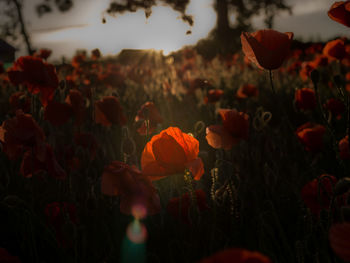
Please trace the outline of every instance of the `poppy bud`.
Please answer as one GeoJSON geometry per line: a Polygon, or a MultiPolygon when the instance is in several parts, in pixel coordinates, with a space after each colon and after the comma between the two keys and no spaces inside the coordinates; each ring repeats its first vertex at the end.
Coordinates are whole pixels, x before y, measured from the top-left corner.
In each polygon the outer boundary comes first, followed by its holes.
{"type": "Polygon", "coordinates": [[[319,81],[320,77],[320,74],[318,70],[317,69],[313,69],[315,70],[312,70],[310,74],[311,78],[312,81],[315,86],[319,81]]]}
{"type": "Polygon", "coordinates": [[[344,178],[343,178],[336,183],[334,194],[336,195],[340,195],[344,194],[350,190],[350,178],[348,177],[344,178]]]}

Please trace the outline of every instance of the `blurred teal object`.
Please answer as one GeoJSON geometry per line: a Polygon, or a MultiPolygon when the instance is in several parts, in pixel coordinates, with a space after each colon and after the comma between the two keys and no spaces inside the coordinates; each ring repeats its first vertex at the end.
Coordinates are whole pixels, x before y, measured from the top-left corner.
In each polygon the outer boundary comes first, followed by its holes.
{"type": "Polygon", "coordinates": [[[12,67],[13,63],[3,63],[5,70],[9,69],[8,68],[12,67]]]}
{"type": "Polygon", "coordinates": [[[121,263],[145,263],[146,261],[146,247],[144,243],[135,243],[131,241],[126,237],[125,237],[122,244],[121,259],[121,263]]]}

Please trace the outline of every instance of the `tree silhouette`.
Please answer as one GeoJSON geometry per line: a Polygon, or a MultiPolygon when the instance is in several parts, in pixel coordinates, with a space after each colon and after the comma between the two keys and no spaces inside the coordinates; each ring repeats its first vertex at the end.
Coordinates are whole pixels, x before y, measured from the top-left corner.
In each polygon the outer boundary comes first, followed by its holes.
{"type": "MultiPolygon", "coordinates": [[[[239,36],[242,31],[247,31],[252,30],[251,25],[252,17],[260,15],[264,16],[265,25],[270,29],[273,25],[273,21],[276,14],[281,11],[286,11],[291,12],[291,8],[285,2],[285,0],[214,0],[214,5],[217,15],[217,21],[215,29],[211,33],[208,39],[201,42],[203,46],[208,46],[214,50],[213,53],[225,53],[234,51],[239,45],[239,36]],[[235,18],[235,23],[230,24],[229,17],[232,13],[235,18]]],[[[194,22],[192,16],[186,13],[186,9],[191,0],[112,0],[106,12],[111,15],[115,15],[127,12],[135,12],[138,10],[144,10],[146,18],[152,14],[152,7],[158,4],[162,4],[170,7],[181,14],[181,18],[191,26],[194,22]]],[[[67,11],[73,6],[74,0],[46,0],[37,6],[38,15],[42,15],[52,11],[55,5],[61,11],[67,11]]]]}
{"type": "MultiPolygon", "coordinates": [[[[242,31],[247,31],[252,30],[251,23],[253,17],[259,15],[264,17],[266,26],[270,28],[273,26],[273,21],[276,14],[281,11],[291,11],[290,7],[286,5],[285,0],[214,0],[214,5],[217,15],[217,21],[215,29],[211,33],[209,38],[200,42],[198,48],[203,50],[204,53],[219,53],[223,54],[235,51],[239,46],[239,36],[242,31]],[[232,13],[235,18],[235,22],[231,25],[229,17],[232,13]]],[[[158,4],[162,4],[170,7],[181,14],[181,18],[192,27],[194,22],[192,16],[186,13],[186,9],[191,0],[112,0],[106,12],[106,13],[113,16],[119,14],[127,12],[135,12],[139,10],[144,10],[146,18],[152,14],[152,7],[158,4]]],[[[1,24],[0,37],[11,37],[15,38],[19,33],[23,36],[27,49],[28,54],[32,54],[33,50],[30,43],[30,39],[26,29],[22,14],[22,4],[23,0],[0,0],[0,12],[3,18],[1,24]]],[[[44,1],[36,6],[37,15],[42,16],[53,11],[56,9],[61,12],[66,12],[74,7],[74,0],[41,0],[44,1]]]]}
{"type": "Polygon", "coordinates": [[[22,35],[23,39],[25,43],[28,54],[33,54],[34,52],[31,44],[29,35],[26,29],[26,25],[23,18],[22,12],[23,0],[0,0],[0,12],[1,16],[0,25],[0,38],[11,38],[15,41],[18,37],[18,35],[22,35]]]}

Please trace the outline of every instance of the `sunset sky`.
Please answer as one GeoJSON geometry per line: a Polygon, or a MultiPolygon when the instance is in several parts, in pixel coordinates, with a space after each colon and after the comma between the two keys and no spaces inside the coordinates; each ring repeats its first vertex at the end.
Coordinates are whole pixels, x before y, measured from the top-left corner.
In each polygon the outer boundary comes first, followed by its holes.
{"type": "MultiPolygon", "coordinates": [[[[39,18],[35,11],[35,4],[43,0],[24,1],[24,17],[28,24],[28,30],[35,48],[49,48],[53,50],[53,58],[58,58],[64,55],[68,57],[72,56],[77,49],[91,50],[98,47],[104,55],[117,53],[124,48],[151,49],[163,50],[165,54],[184,46],[194,44],[200,39],[206,37],[215,24],[216,15],[212,7],[212,0],[192,0],[186,13],[193,15],[195,23],[192,29],[179,18],[179,14],[168,7],[160,6],[154,7],[152,16],[146,20],[143,11],[119,15],[115,18],[103,13],[108,7],[110,0],[75,0],[75,5],[69,12],[63,13],[55,12],[39,18]],[[101,23],[103,15],[107,21],[106,25],[101,23]],[[192,34],[186,35],[188,29],[192,30],[192,34]]],[[[349,35],[349,29],[342,25],[335,22],[328,18],[327,11],[334,1],[324,0],[287,0],[293,7],[293,15],[291,16],[287,13],[282,13],[275,19],[275,29],[281,31],[293,31],[296,37],[306,40],[324,40],[341,35],[349,35]]],[[[264,27],[262,19],[256,18],[254,24],[257,29],[264,27]]]]}

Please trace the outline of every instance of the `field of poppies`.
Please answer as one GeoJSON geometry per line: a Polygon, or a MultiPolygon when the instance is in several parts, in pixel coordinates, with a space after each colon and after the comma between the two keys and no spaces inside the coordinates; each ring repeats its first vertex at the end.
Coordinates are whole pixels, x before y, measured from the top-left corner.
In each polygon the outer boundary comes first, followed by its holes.
{"type": "MultiPolygon", "coordinates": [[[[350,41],[344,37],[324,43],[303,43],[293,40],[293,33],[282,33],[272,30],[260,30],[253,33],[243,32],[241,36],[242,52],[207,60],[196,52],[196,48],[186,48],[166,57],[155,51],[124,51],[117,57],[102,57],[99,51],[77,53],[70,62],[55,64],[47,62],[52,51],[43,49],[32,56],[22,56],[8,69],[0,68],[0,146],[0,262],[172,262],[301,263],[305,262],[332,263],[350,262],[350,144],[350,41]]],[[[327,13],[331,19],[350,27],[350,1],[335,3],[327,13]]]]}

